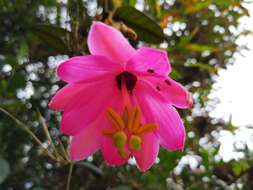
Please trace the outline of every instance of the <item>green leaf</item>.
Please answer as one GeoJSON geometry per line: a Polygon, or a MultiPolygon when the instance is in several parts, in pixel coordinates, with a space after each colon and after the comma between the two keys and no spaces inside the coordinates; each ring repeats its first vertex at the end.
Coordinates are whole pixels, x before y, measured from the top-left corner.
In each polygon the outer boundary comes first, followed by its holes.
{"type": "Polygon", "coordinates": [[[223,127],[225,130],[234,131],[238,129],[238,127],[231,124],[228,124],[223,127]]]}
{"type": "Polygon", "coordinates": [[[115,20],[122,21],[129,27],[133,29],[137,34],[139,39],[145,41],[149,43],[159,44],[165,40],[165,36],[161,27],[154,21],[143,13],[133,7],[128,6],[124,6],[117,9],[113,17],[115,20]]]}
{"type": "Polygon", "coordinates": [[[146,3],[149,7],[149,9],[152,15],[157,15],[155,16],[159,18],[161,15],[161,7],[158,1],[150,0],[146,0],[146,3]]]}
{"type": "Polygon", "coordinates": [[[216,147],[212,153],[212,155],[213,157],[217,155],[219,153],[220,149],[220,145],[216,147]]]}
{"type": "Polygon", "coordinates": [[[2,184],[6,178],[7,178],[10,173],[10,168],[9,163],[5,160],[1,158],[0,159],[0,184],[2,184]]]}
{"type": "Polygon", "coordinates": [[[245,160],[241,160],[238,162],[234,162],[232,165],[232,169],[235,175],[238,176],[243,172],[244,172],[250,167],[248,162],[245,160]]]}
{"type": "Polygon", "coordinates": [[[137,0],[123,0],[123,3],[126,5],[131,6],[135,6],[137,0]]]}
{"type": "Polygon", "coordinates": [[[186,7],[185,13],[187,14],[196,13],[201,11],[209,6],[212,2],[212,0],[206,0],[204,1],[197,1],[197,3],[194,3],[189,6],[186,7]]]}
{"type": "Polygon", "coordinates": [[[242,170],[242,169],[239,163],[235,162],[232,166],[233,173],[237,176],[239,176],[242,170]]]}
{"type": "Polygon", "coordinates": [[[233,125],[232,121],[233,117],[232,119],[232,113],[229,117],[229,120],[227,124],[223,126],[225,127],[223,127],[225,130],[234,131],[239,128],[238,127],[238,126],[233,125]]]}
{"type": "Polygon", "coordinates": [[[32,29],[43,32],[44,33],[46,33],[54,36],[58,36],[58,38],[62,38],[61,39],[66,36],[66,35],[70,33],[71,32],[67,30],[54,25],[44,24],[39,24],[32,26],[32,29]]]}
{"type": "Polygon", "coordinates": [[[196,51],[200,52],[207,51],[213,52],[218,51],[218,48],[212,46],[199,44],[187,44],[185,47],[186,49],[192,51],[196,51]]]}
{"type": "Polygon", "coordinates": [[[242,170],[243,171],[244,171],[248,170],[250,166],[249,167],[249,163],[245,160],[244,160],[240,161],[240,162],[242,170]]]}
{"type": "Polygon", "coordinates": [[[56,26],[43,24],[39,24],[31,27],[31,32],[35,35],[43,42],[61,54],[69,54],[68,48],[64,40],[69,33],[70,35],[70,32],[62,28],[56,26]]]}
{"type": "Polygon", "coordinates": [[[202,157],[202,162],[205,168],[208,169],[209,167],[209,152],[207,150],[203,149],[202,150],[201,148],[200,153],[202,157]]]}
{"type": "Polygon", "coordinates": [[[174,68],[170,74],[171,78],[176,79],[174,80],[178,80],[182,78],[182,75],[175,69],[174,68]]]}
{"type": "Polygon", "coordinates": [[[19,60],[27,56],[29,49],[28,45],[26,41],[27,40],[22,40],[20,46],[17,56],[18,61],[19,60]]]}
{"type": "Polygon", "coordinates": [[[161,149],[160,153],[159,151],[160,164],[164,166],[162,167],[165,167],[167,172],[171,171],[175,168],[177,164],[177,160],[180,160],[181,158],[184,154],[183,152],[167,152],[166,150],[162,149],[161,149]]]}
{"type": "Polygon", "coordinates": [[[207,65],[209,64],[202,63],[196,62],[198,63],[193,63],[188,66],[189,67],[196,67],[201,69],[206,70],[211,73],[217,73],[217,69],[213,66],[207,65]]]}
{"type": "Polygon", "coordinates": [[[98,176],[100,176],[104,175],[104,172],[99,168],[93,164],[88,162],[82,161],[80,162],[77,163],[77,164],[85,167],[91,171],[93,173],[98,176]]]}
{"type": "Polygon", "coordinates": [[[14,75],[12,76],[14,77],[12,77],[10,85],[14,88],[22,88],[26,85],[26,81],[25,76],[21,75],[23,74],[17,73],[14,75]]]}
{"type": "Polygon", "coordinates": [[[235,3],[239,3],[238,2],[237,0],[216,0],[215,3],[219,8],[223,9],[227,8],[235,3]]]}

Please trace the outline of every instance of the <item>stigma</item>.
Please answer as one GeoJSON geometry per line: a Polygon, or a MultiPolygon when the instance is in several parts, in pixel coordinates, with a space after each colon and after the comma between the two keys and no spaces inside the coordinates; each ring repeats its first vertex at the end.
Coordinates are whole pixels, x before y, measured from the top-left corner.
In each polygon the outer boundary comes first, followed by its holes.
{"type": "Polygon", "coordinates": [[[103,131],[103,135],[107,137],[112,139],[114,146],[117,148],[119,156],[125,158],[129,157],[129,149],[131,153],[132,152],[133,152],[141,150],[143,142],[142,136],[145,132],[146,133],[154,131],[158,127],[156,123],[145,124],[141,123],[141,112],[139,107],[134,107],[130,109],[125,109],[125,111],[121,115],[114,111],[113,109],[109,108],[106,113],[107,117],[112,124],[113,128],[111,129],[106,129],[103,131]]]}
{"type": "Polygon", "coordinates": [[[115,81],[116,79],[117,86],[120,90],[122,89],[122,85],[125,85],[127,89],[130,93],[131,95],[132,93],[132,92],[135,86],[137,81],[137,77],[133,74],[127,71],[125,71],[116,76],[115,81]],[[124,83],[126,84],[123,84],[124,83]]]}

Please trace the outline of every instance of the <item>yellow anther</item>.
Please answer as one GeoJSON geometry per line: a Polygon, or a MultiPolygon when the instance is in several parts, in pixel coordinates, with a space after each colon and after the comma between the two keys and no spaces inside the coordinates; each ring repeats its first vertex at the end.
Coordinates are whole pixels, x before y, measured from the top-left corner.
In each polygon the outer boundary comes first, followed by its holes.
{"type": "Polygon", "coordinates": [[[136,107],[135,111],[134,112],[134,116],[133,127],[132,125],[133,129],[134,130],[135,130],[139,128],[140,124],[140,122],[141,112],[139,107],[136,107]]]}
{"type": "Polygon", "coordinates": [[[129,131],[133,131],[137,129],[138,129],[138,128],[140,124],[140,119],[141,113],[139,108],[138,107],[134,107],[129,113],[128,123],[127,127],[129,131]]]}
{"type": "Polygon", "coordinates": [[[124,148],[125,144],[127,140],[127,135],[122,131],[118,131],[120,132],[116,132],[113,137],[113,141],[115,146],[120,149],[124,148]]]}
{"type": "Polygon", "coordinates": [[[119,114],[114,111],[110,108],[107,110],[107,115],[108,119],[112,122],[114,127],[119,130],[124,129],[125,127],[124,121],[123,120],[119,114]]]}
{"type": "Polygon", "coordinates": [[[138,130],[135,131],[136,134],[143,134],[144,133],[153,131],[158,128],[157,124],[153,123],[149,124],[145,124],[139,127],[138,130]]]}
{"type": "Polygon", "coordinates": [[[142,141],[140,137],[135,135],[132,135],[129,140],[129,148],[134,151],[140,150],[141,148],[142,141]]]}
{"type": "Polygon", "coordinates": [[[123,149],[118,149],[118,153],[121,157],[126,158],[128,157],[128,153],[125,149],[121,148],[123,149]]]}

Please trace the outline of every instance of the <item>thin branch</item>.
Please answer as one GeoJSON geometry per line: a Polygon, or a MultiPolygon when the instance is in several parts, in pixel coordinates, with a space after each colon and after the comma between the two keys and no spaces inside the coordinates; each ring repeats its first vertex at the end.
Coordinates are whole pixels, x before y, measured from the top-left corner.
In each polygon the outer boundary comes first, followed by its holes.
{"type": "Polygon", "coordinates": [[[14,116],[4,109],[0,107],[0,111],[1,111],[8,116],[18,124],[17,126],[18,126],[22,129],[26,131],[36,142],[37,143],[42,147],[50,158],[54,160],[58,161],[57,158],[55,158],[53,154],[46,148],[45,148],[43,144],[30,129],[22,122],[16,118],[14,117],[16,116],[14,116]]]}
{"type": "Polygon", "coordinates": [[[70,186],[71,180],[73,169],[74,164],[72,161],[70,164],[68,176],[66,188],[66,190],[70,190],[70,186]]]}
{"type": "Polygon", "coordinates": [[[60,147],[65,159],[69,162],[70,162],[70,160],[67,152],[61,140],[59,138],[58,141],[60,147]]]}
{"type": "Polygon", "coordinates": [[[62,161],[65,162],[67,161],[59,154],[59,153],[53,142],[49,132],[48,129],[48,127],[45,121],[45,119],[44,119],[39,111],[37,111],[39,118],[40,121],[43,127],[43,129],[49,142],[49,144],[52,148],[53,149],[53,153],[55,153],[56,158],[57,158],[62,161]]]}

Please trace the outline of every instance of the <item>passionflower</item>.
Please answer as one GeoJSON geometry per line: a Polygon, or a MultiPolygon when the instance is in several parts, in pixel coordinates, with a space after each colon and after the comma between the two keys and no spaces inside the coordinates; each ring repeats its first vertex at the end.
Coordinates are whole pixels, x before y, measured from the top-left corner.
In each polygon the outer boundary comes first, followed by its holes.
{"type": "Polygon", "coordinates": [[[159,151],[159,145],[170,151],[181,150],[184,148],[185,136],[185,131],[183,123],[178,113],[174,107],[183,108],[189,108],[192,104],[191,94],[182,86],[168,76],[171,71],[171,67],[166,52],[158,49],[143,47],[136,50],[131,46],[126,38],[117,30],[101,22],[94,22],[91,27],[88,36],[88,45],[91,55],[73,57],[63,62],[57,69],[57,74],[61,80],[67,82],[67,85],[58,91],[52,99],[49,105],[52,109],[63,111],[60,130],[65,134],[71,136],[70,153],[71,159],[75,161],[85,159],[100,149],[103,156],[109,165],[120,165],[126,162],[131,157],[135,158],[138,168],[142,171],[148,170],[154,163],[159,151]]]}

